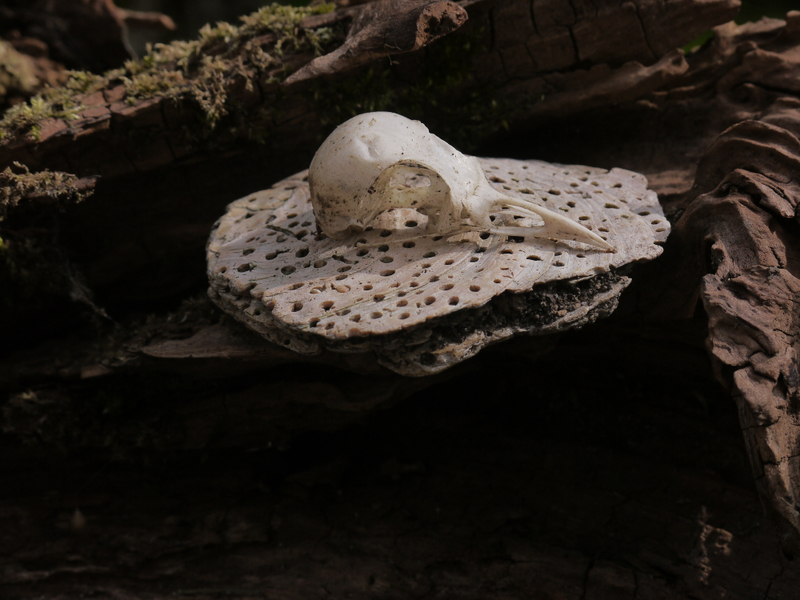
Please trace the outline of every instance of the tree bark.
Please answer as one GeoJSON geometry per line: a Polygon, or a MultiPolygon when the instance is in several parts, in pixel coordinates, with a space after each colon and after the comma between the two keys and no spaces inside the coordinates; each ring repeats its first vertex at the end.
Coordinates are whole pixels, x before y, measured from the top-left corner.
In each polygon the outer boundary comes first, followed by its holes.
{"type": "Polygon", "coordinates": [[[135,597],[351,597],[582,598],[791,598],[800,579],[800,403],[796,346],[799,326],[797,204],[800,199],[800,13],[736,27],[734,1],[534,2],[484,0],[438,7],[452,17],[440,35],[416,36],[436,13],[417,2],[383,4],[393,14],[359,37],[359,7],[293,18],[291,29],[245,23],[240,30],[209,31],[186,53],[160,54],[103,77],[58,103],[40,122],[3,123],[0,170],[5,169],[2,291],[4,460],[0,512],[4,566],[0,581],[15,596],[63,597],[65,591],[135,597]],[[383,370],[370,355],[325,353],[309,359],[272,345],[218,313],[205,298],[204,246],[209,230],[229,202],[305,167],[325,133],[349,115],[374,109],[399,111],[471,153],[630,169],[646,175],[674,228],[661,258],[637,269],[615,315],[579,333],[506,342],[438,376],[408,380],[383,370]],[[713,25],[713,39],[689,54],[677,49],[713,25]],[[381,44],[379,27],[406,44],[381,44]],[[335,53],[312,62],[319,48],[335,53]]]}

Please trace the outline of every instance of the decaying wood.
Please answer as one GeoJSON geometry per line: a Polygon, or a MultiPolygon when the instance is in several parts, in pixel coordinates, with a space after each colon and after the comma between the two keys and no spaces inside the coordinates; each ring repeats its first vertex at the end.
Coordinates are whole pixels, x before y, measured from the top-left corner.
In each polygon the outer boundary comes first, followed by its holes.
{"type": "MultiPolygon", "coordinates": [[[[39,460],[5,447],[1,464],[12,485],[0,487],[0,543],[21,559],[3,562],[2,589],[8,597],[59,598],[78,594],[127,598],[326,598],[332,595],[360,598],[456,596],[470,600],[526,598],[532,594],[569,600],[639,598],[646,600],[792,598],[800,584],[796,565],[781,554],[752,489],[738,427],[727,396],[709,382],[652,365],[635,376],[616,373],[613,360],[606,370],[574,369],[585,340],[537,366],[512,353],[501,354],[460,380],[464,396],[444,396],[452,381],[394,410],[379,411],[361,425],[281,450],[266,448],[266,439],[245,432],[258,430],[267,396],[286,399],[262,378],[260,399],[230,392],[224,417],[205,401],[182,404],[183,421],[195,423],[193,441],[207,458],[144,465],[48,456],[39,460]],[[537,392],[522,378],[497,381],[497,370],[537,375],[537,392]],[[216,435],[217,442],[230,444],[227,453],[209,451],[207,441],[216,435]],[[565,375],[574,382],[567,390],[558,381],[565,375]],[[677,383],[688,376],[690,387],[677,383]]],[[[306,381],[295,388],[327,400],[336,397],[321,384],[306,381]]],[[[700,349],[692,356],[698,373],[709,366],[700,349]]],[[[622,338],[613,350],[630,348],[634,338],[622,338]]],[[[283,376],[303,377],[308,371],[283,369],[283,376]]]]}
{"type": "MultiPolygon", "coordinates": [[[[700,296],[709,320],[708,344],[719,379],[729,386],[738,404],[743,429],[758,486],[770,509],[778,515],[787,542],[795,537],[800,526],[800,401],[796,347],[800,317],[796,303],[800,289],[795,240],[798,189],[792,175],[800,166],[798,102],[780,102],[761,113],[760,119],[735,125],[720,136],[702,158],[692,194],[699,193],[676,223],[677,244],[686,249],[694,249],[695,256],[687,260],[682,272],[700,275],[700,296]]],[[[751,68],[764,67],[755,60],[751,68]]]]}
{"type": "Polygon", "coordinates": [[[381,58],[417,50],[458,29],[467,19],[467,12],[458,5],[446,0],[432,3],[427,0],[394,0],[390,2],[379,2],[368,4],[358,14],[348,32],[347,39],[339,48],[330,53],[315,59],[285,79],[284,85],[291,85],[302,81],[351,69],[381,58]]]}
{"type": "MultiPolygon", "coordinates": [[[[55,118],[44,121],[38,142],[25,135],[0,146],[0,168],[17,159],[35,172],[46,168],[86,176],[100,176],[103,190],[89,210],[77,213],[69,228],[92,288],[116,299],[157,297],[166,293],[180,294],[198,280],[198,272],[184,268],[226,203],[307,167],[323,133],[322,114],[330,114],[334,103],[338,121],[366,109],[358,93],[361,78],[374,77],[362,93],[388,86],[385,104],[369,107],[395,110],[421,120],[450,139],[465,150],[509,123],[525,124],[532,116],[540,123],[582,110],[581,101],[604,107],[643,96],[686,71],[683,57],[669,53],[667,45],[656,45],[660,62],[640,64],[639,46],[609,40],[608,50],[599,55],[589,43],[604,32],[612,6],[597,14],[587,7],[565,15],[556,1],[538,4],[542,21],[535,30],[526,4],[517,17],[509,2],[494,10],[490,2],[470,6],[471,19],[460,29],[442,40],[454,39],[452,51],[442,47],[406,54],[400,64],[377,63],[343,76],[336,89],[325,83],[312,92],[309,82],[286,88],[270,82],[276,69],[248,64],[260,50],[269,51],[275,37],[240,46],[231,43],[230,76],[224,79],[223,105],[230,107],[228,121],[210,134],[198,115],[193,97],[186,97],[177,108],[175,98],[158,95],[148,99],[127,101],[124,83],[112,79],[106,88],[82,99],[88,117],[67,122],[55,118]],[[535,74],[526,78],[510,65],[531,55],[542,57],[535,74]],[[242,138],[252,137],[255,124],[267,145],[242,144],[242,138]],[[139,206],[121,222],[114,218],[118,206],[139,206]],[[570,27],[583,30],[576,48],[570,41],[570,27]],[[148,215],[154,210],[163,215],[156,224],[148,215]],[[414,80],[423,81],[423,89],[409,89],[414,80]],[[451,56],[468,50],[471,54],[462,60],[451,56]],[[224,153],[213,150],[221,142],[227,145],[224,153]],[[523,32],[509,37],[496,31],[523,32]],[[429,98],[422,103],[416,99],[421,92],[429,98]],[[249,68],[238,68],[240,56],[249,68]],[[565,58],[544,61],[550,54],[565,58]],[[484,109],[500,101],[502,108],[484,109]],[[214,176],[216,172],[227,172],[225,179],[214,176]],[[460,71],[451,83],[453,67],[460,71]],[[172,198],[167,208],[160,199],[172,198]],[[531,25],[510,27],[517,21],[531,25]],[[595,55],[611,62],[595,62],[595,55]],[[136,276],[134,284],[123,274],[136,276]],[[380,75],[368,74],[380,67],[380,75]],[[432,71],[426,64],[440,65],[432,71]]],[[[693,2],[670,3],[667,13],[647,25],[647,39],[673,39],[676,45],[685,43],[711,25],[729,20],[735,13],[736,2],[719,0],[695,6],[693,2]]],[[[309,53],[290,59],[298,66],[312,59],[309,53]]],[[[559,143],[564,133],[547,140],[549,145],[559,143]]],[[[522,158],[547,156],[527,153],[522,158]]]]}
{"type": "MultiPolygon", "coordinates": [[[[17,160],[35,173],[51,168],[83,179],[99,174],[92,197],[58,215],[39,203],[22,203],[3,223],[2,237],[33,257],[47,268],[38,281],[64,282],[27,302],[21,278],[12,278],[16,312],[3,315],[7,341],[28,347],[7,350],[0,368],[5,429],[48,448],[58,444],[74,452],[46,481],[29,484],[11,467],[44,473],[48,468],[7,440],[10,486],[0,486],[3,541],[16,557],[0,580],[14,593],[56,598],[66,584],[95,595],[109,589],[159,597],[144,581],[158,581],[170,592],[198,596],[299,595],[521,597],[532,589],[569,598],[791,598],[799,584],[796,559],[800,527],[800,404],[797,369],[798,170],[800,166],[800,13],[744,26],[720,25],[709,43],[686,56],[676,48],[706,28],[732,19],[737,2],[527,3],[510,0],[467,4],[468,22],[423,49],[284,87],[275,80],[274,66],[247,62],[276,43],[266,34],[236,48],[205,47],[232,69],[221,86],[228,112],[213,130],[198,123],[197,95],[129,97],[120,79],[83,98],[78,120],[45,122],[38,140],[23,132],[0,145],[1,168],[17,160]],[[305,168],[331,117],[364,110],[366,100],[429,122],[434,130],[467,132],[478,154],[624,168],[646,174],[674,228],[663,257],[636,273],[611,324],[567,339],[548,362],[532,362],[557,342],[502,344],[466,364],[413,387],[362,357],[322,354],[309,363],[246,332],[197,298],[169,314],[163,307],[204,292],[203,252],[208,232],[227,203],[305,168]],[[257,461],[241,460],[243,476],[213,465],[175,484],[174,501],[163,500],[165,484],[109,469],[89,483],[81,478],[114,457],[181,457],[200,448],[213,452],[257,449],[257,461]],[[309,431],[345,427],[330,447],[351,449],[311,468],[301,449],[309,431]],[[737,470],[745,458],[736,424],[725,420],[724,401],[734,399],[760,498],[779,534],[763,521],[748,475],[737,470]],[[455,51],[470,46],[458,77],[441,87],[414,87],[455,51]],[[132,540],[124,576],[107,557],[118,539],[132,540]],[[218,567],[216,549],[240,559],[235,574],[218,567]],[[94,306],[68,300],[76,288],[94,292],[94,306]],[[389,421],[398,431],[385,445],[353,441],[384,436],[389,421]],[[100,462],[76,463],[82,449],[96,452],[100,462]],[[208,510],[210,496],[232,508],[223,514],[208,510]],[[246,140],[257,115],[261,144],[246,140]],[[711,370],[728,395],[703,381],[711,370]],[[206,579],[186,579],[179,574],[209,569],[206,579]],[[475,408],[463,422],[457,400],[475,408]],[[39,549],[23,554],[20,539],[39,549]],[[61,537],[42,531],[46,520],[61,537]],[[498,406],[516,406],[503,418],[498,406]],[[705,341],[707,355],[691,345],[705,341]]],[[[285,55],[281,67],[295,72],[315,57],[308,49],[285,55]]],[[[345,42],[347,19],[326,19],[337,45],[345,42]]]]}
{"type": "MultiPolygon", "coordinates": [[[[641,6],[625,2],[622,12],[630,17],[610,29],[607,24],[619,18],[618,8],[610,5],[601,10],[583,5],[572,9],[559,0],[538,3],[534,13],[541,21],[535,25],[527,3],[482,1],[466,7],[473,14],[464,33],[479,34],[477,44],[486,44],[486,51],[476,56],[469,70],[477,69],[476,75],[448,96],[450,103],[486,85],[497,86],[510,106],[526,100],[515,118],[524,118],[530,110],[534,116],[562,115],[575,109],[569,106],[544,110],[538,104],[548,99],[559,105],[563,103],[559,95],[582,92],[584,98],[595,97],[598,106],[638,97],[662,84],[675,70],[651,66],[659,59],[672,63],[679,59],[671,52],[709,28],[734,17],[739,4],[734,0],[717,0],[699,3],[688,1],[672,3],[666,8],[656,1],[640,0],[641,6]],[[576,65],[595,66],[572,75],[556,71],[571,71],[576,65]],[[654,17],[641,21],[636,17],[638,10],[654,17]],[[607,31],[618,33],[618,38],[609,38],[607,31]],[[610,74],[618,78],[608,83],[610,74]]],[[[120,104],[125,95],[121,85],[112,80],[99,102],[92,98],[89,103],[91,116],[66,123],[52,123],[35,144],[24,138],[0,148],[0,165],[4,165],[13,155],[26,157],[25,163],[32,169],[53,168],[64,163],[63,144],[68,142],[73,156],[72,170],[110,177],[156,168],[179,159],[202,159],[203,148],[183,148],[169,132],[186,123],[168,107],[172,100],[163,96],[120,104]],[[146,127],[152,132],[146,148],[128,139],[128,132],[137,127],[146,127]],[[104,161],[95,161],[98,148],[114,153],[104,161]],[[36,150],[32,156],[24,156],[32,145],[36,150]],[[149,154],[147,161],[137,158],[149,154]]],[[[229,102],[233,105],[255,85],[264,92],[258,101],[279,109],[282,105],[274,87],[265,84],[270,71],[253,70],[241,73],[225,82],[235,93],[229,102]],[[249,84],[240,80],[241,75],[250,78],[249,84]]],[[[270,135],[277,137],[286,132],[286,123],[301,117],[308,132],[319,134],[323,130],[313,107],[298,89],[290,116],[265,124],[270,135]]],[[[282,154],[289,150],[307,154],[319,140],[308,133],[298,140],[283,139],[282,154]]],[[[351,37],[350,44],[368,34],[381,36],[370,27],[365,27],[351,37]]],[[[314,19],[307,22],[312,29],[330,22],[314,19]]],[[[308,52],[295,60],[302,65],[314,57],[308,52]]],[[[251,45],[236,51],[247,59],[247,53],[256,51],[251,45]]],[[[268,52],[275,39],[265,38],[262,48],[268,52]]],[[[413,43],[403,44],[404,51],[424,42],[415,38],[413,43]]],[[[373,57],[375,42],[365,42],[367,52],[373,57]]],[[[232,132],[239,137],[247,137],[247,127],[232,132]]],[[[413,15],[419,13],[419,3],[410,3],[413,15]]],[[[396,7],[387,18],[399,12],[396,7]]]]}

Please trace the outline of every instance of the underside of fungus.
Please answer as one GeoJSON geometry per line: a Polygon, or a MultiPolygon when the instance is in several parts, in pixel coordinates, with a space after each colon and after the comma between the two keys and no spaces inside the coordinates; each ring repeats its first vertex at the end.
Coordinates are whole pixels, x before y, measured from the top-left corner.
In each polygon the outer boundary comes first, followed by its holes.
{"type": "MultiPolygon", "coordinates": [[[[614,311],[618,296],[628,283],[625,266],[659,256],[670,227],[644,177],[626,170],[559,165],[542,162],[467,157],[476,163],[493,194],[547,210],[522,212],[496,205],[485,216],[490,225],[484,230],[470,218],[465,228],[461,215],[448,226],[427,207],[382,205],[366,222],[339,221],[347,226],[330,229],[340,239],[319,232],[306,171],[232,203],[212,232],[207,251],[210,295],[219,306],[274,343],[311,355],[325,349],[347,352],[373,352],[381,363],[402,374],[421,375],[438,372],[478,352],[484,346],[521,333],[542,334],[579,326],[614,311]],[[614,249],[612,253],[586,237],[553,239],[535,234],[548,226],[544,215],[551,212],[587,230],[614,249]]],[[[394,177],[394,186],[415,187],[425,171],[412,169],[394,177]]],[[[425,185],[426,190],[436,184],[437,172],[425,185]]]]}

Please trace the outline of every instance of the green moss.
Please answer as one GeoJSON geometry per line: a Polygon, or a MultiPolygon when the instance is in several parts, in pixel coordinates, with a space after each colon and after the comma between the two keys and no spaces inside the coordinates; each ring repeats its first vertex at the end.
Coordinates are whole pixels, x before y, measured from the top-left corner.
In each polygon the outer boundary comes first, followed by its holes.
{"type": "Polygon", "coordinates": [[[213,29],[210,24],[207,24],[199,30],[199,39],[201,44],[211,44],[222,41],[226,43],[230,42],[239,35],[239,29],[234,25],[224,22],[219,22],[213,29]]]}
{"type": "MultiPolygon", "coordinates": [[[[264,7],[250,15],[241,17],[243,24],[239,26],[221,22],[215,26],[207,25],[200,30],[198,41],[178,41],[167,44],[157,44],[149,48],[148,53],[139,61],[126,61],[125,68],[128,76],[148,72],[154,77],[174,71],[202,80],[208,66],[220,70],[228,68],[230,60],[235,60],[241,57],[244,64],[249,62],[249,52],[253,51],[255,45],[249,43],[254,37],[268,33],[275,34],[274,54],[280,55],[290,47],[296,51],[304,51],[310,48],[322,51],[326,43],[333,41],[329,28],[323,28],[313,32],[305,31],[299,34],[297,30],[302,20],[308,16],[330,12],[336,7],[332,3],[313,7],[295,7],[274,4],[264,7]],[[209,56],[216,56],[219,60],[215,65],[203,64],[203,59],[209,56]]],[[[265,56],[259,55],[255,62],[263,64],[265,56]]],[[[266,53],[259,47],[261,54],[266,53]]],[[[271,59],[270,64],[276,63],[271,59]]]]}
{"type": "Polygon", "coordinates": [[[36,140],[40,139],[41,133],[41,122],[46,118],[62,119],[66,121],[77,120],[84,106],[68,97],[61,97],[57,99],[52,99],[46,94],[34,96],[28,103],[21,103],[10,108],[0,121],[0,141],[27,132],[36,140]]]}
{"type": "Polygon", "coordinates": [[[311,99],[318,112],[321,123],[329,129],[360,113],[395,109],[398,104],[392,82],[391,72],[387,69],[377,69],[369,67],[357,73],[357,77],[347,77],[332,81],[314,81],[310,87],[311,99]]]}
{"type": "Polygon", "coordinates": [[[121,77],[126,90],[126,102],[132,106],[137,100],[159,96],[175,97],[182,93],[186,80],[181,72],[173,71],[165,73],[156,73],[145,71],[137,74],[130,78],[126,77],[121,77]]]}
{"type": "MultiPolygon", "coordinates": [[[[67,84],[9,112],[0,124],[0,141],[27,133],[36,138],[40,135],[42,118],[78,119],[83,95],[111,85],[114,80],[124,83],[127,103],[152,98],[172,99],[184,117],[185,143],[192,145],[213,138],[222,143],[229,132],[235,138],[244,133],[251,139],[262,142],[268,141],[276,119],[291,108],[287,103],[296,101],[294,94],[284,95],[278,85],[297,65],[291,58],[296,53],[324,54],[344,41],[345,25],[304,31],[299,25],[306,16],[333,11],[333,4],[301,8],[272,4],[242,18],[240,26],[223,23],[205,27],[197,40],[154,45],[140,61],[130,61],[122,68],[99,77],[83,73],[72,73],[67,84]],[[260,103],[253,103],[256,84],[266,96],[260,103]]],[[[493,88],[477,86],[472,73],[474,58],[483,51],[481,31],[473,30],[447,36],[428,47],[411,81],[390,61],[369,65],[346,75],[310,82],[307,86],[310,104],[328,130],[358,113],[377,110],[390,110],[424,121],[435,132],[466,151],[513,119],[515,108],[501,101],[493,88]]],[[[419,59],[400,57],[399,62],[419,59]]]]}
{"type": "Polygon", "coordinates": [[[487,136],[504,127],[515,107],[498,100],[495,88],[487,85],[477,86],[474,81],[473,68],[475,58],[486,50],[482,42],[483,33],[479,28],[466,33],[457,33],[439,40],[427,53],[422,75],[406,88],[400,102],[403,111],[415,116],[430,126],[436,133],[463,150],[470,150],[487,136]],[[451,101],[454,96],[458,96],[458,102],[451,101]]]}
{"type": "MultiPolygon", "coordinates": [[[[102,89],[108,84],[108,77],[81,71],[68,71],[68,78],[63,87],[76,94],[89,95],[102,89]]],[[[54,90],[50,93],[54,95],[58,92],[54,90]]]]}
{"type": "Polygon", "coordinates": [[[50,88],[31,98],[29,102],[16,105],[6,111],[0,123],[0,143],[19,135],[30,134],[32,138],[38,140],[41,133],[41,121],[48,118],[60,119],[71,121],[79,119],[81,111],[85,108],[81,101],[81,97],[98,91],[106,87],[109,81],[108,77],[80,71],[67,71],[67,79],[62,87],[50,88]]]}
{"type": "Polygon", "coordinates": [[[8,142],[15,137],[29,135],[36,140],[40,139],[43,120],[50,118],[68,121],[79,119],[84,106],[80,97],[108,86],[115,79],[125,84],[127,102],[133,104],[139,100],[160,97],[173,99],[180,103],[187,101],[200,109],[203,123],[212,129],[235,107],[230,105],[229,88],[239,77],[251,82],[254,74],[260,71],[269,71],[268,82],[280,82],[287,74],[284,60],[289,54],[312,51],[321,54],[342,38],[343,32],[336,33],[328,27],[309,32],[298,28],[301,21],[309,16],[333,11],[336,5],[327,4],[311,7],[295,7],[272,4],[242,18],[242,25],[220,23],[202,28],[197,40],[152,45],[142,60],[125,62],[124,68],[111,71],[101,76],[72,71],[64,87],[49,90],[7,111],[0,123],[0,143],[8,142]],[[266,50],[262,46],[269,41],[255,39],[266,34],[275,35],[274,44],[266,50]]]}
{"type": "Polygon", "coordinates": [[[201,109],[204,124],[212,129],[231,111],[229,89],[235,79],[240,78],[250,83],[255,72],[268,70],[274,73],[267,81],[279,83],[284,77],[283,58],[288,52],[303,52],[311,50],[319,54],[336,41],[336,35],[328,28],[298,34],[299,23],[308,16],[332,11],[335,5],[329,4],[313,7],[295,7],[272,4],[242,18],[242,26],[219,22],[213,27],[207,24],[200,32],[199,39],[193,42],[174,42],[168,45],[156,44],[140,61],[127,63],[124,78],[128,103],[159,96],[173,99],[177,102],[191,100],[201,109]],[[268,33],[274,34],[276,40],[268,53],[255,38],[268,33]]]}
{"type": "Polygon", "coordinates": [[[87,190],[78,185],[78,178],[74,175],[62,172],[45,170],[41,172],[33,173],[24,165],[14,161],[14,170],[10,167],[0,173],[0,220],[4,217],[8,209],[16,205],[25,198],[33,197],[46,198],[62,202],[78,202],[91,195],[91,190],[87,190]]]}
{"type": "Polygon", "coordinates": [[[410,84],[404,78],[402,72],[391,65],[365,67],[349,75],[330,80],[312,82],[309,87],[310,100],[327,130],[362,112],[388,110],[422,121],[436,133],[462,150],[469,151],[489,135],[506,126],[517,109],[497,99],[496,90],[491,86],[476,87],[472,68],[476,56],[485,50],[481,41],[484,34],[476,29],[465,33],[458,32],[445,37],[428,47],[423,61],[410,84]],[[452,102],[455,96],[459,102],[452,102]]]}
{"type": "Polygon", "coordinates": [[[0,102],[10,93],[15,91],[25,94],[31,94],[40,87],[41,83],[32,64],[31,58],[16,51],[10,43],[0,40],[0,102]]]}
{"type": "Polygon", "coordinates": [[[263,7],[251,15],[241,17],[242,24],[241,29],[242,33],[253,36],[268,32],[276,33],[281,37],[295,37],[295,29],[303,19],[309,16],[333,12],[336,7],[334,3],[326,3],[311,7],[298,7],[276,4],[263,7]]]}

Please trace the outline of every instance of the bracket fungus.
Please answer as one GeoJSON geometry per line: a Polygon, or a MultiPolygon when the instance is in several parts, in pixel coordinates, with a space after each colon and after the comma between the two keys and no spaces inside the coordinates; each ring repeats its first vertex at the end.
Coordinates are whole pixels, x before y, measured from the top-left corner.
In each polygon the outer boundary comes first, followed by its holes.
{"type": "Polygon", "coordinates": [[[391,113],[368,113],[349,120],[334,131],[318,150],[309,169],[230,204],[212,231],[207,250],[210,296],[219,306],[272,342],[309,355],[325,349],[344,352],[374,351],[380,363],[404,375],[423,375],[438,372],[477,353],[482,347],[520,333],[541,334],[583,325],[616,309],[618,296],[631,280],[623,274],[627,265],[657,257],[671,228],[645,178],[631,171],[467,156],[429,132],[422,124],[391,113]]]}

